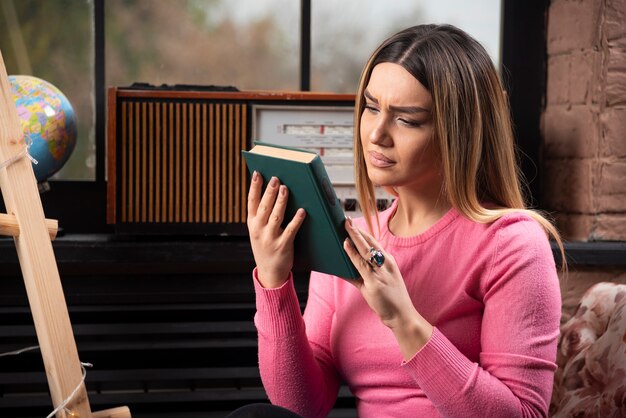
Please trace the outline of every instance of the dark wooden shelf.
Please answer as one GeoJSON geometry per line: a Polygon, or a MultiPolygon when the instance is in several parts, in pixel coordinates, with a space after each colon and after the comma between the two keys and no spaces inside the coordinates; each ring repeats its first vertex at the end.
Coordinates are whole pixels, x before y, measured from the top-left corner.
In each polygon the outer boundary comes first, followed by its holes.
{"type": "MultiPolygon", "coordinates": [[[[209,269],[212,273],[229,272],[250,272],[254,265],[253,257],[247,237],[119,237],[113,234],[72,234],[57,238],[53,243],[56,258],[59,265],[78,266],[82,265],[90,269],[97,268],[107,270],[107,265],[115,264],[114,270],[120,270],[121,266],[134,269],[141,269],[143,273],[169,272],[172,267],[178,272],[190,272],[209,269]]],[[[626,242],[565,242],[565,247],[568,266],[596,266],[601,267],[626,266],[626,242]]],[[[4,266],[16,265],[18,261],[13,242],[11,238],[1,238],[0,243],[0,263],[4,266]]],[[[555,259],[558,263],[561,257],[556,243],[551,243],[555,259]]]]}
{"type": "MultiPolygon", "coordinates": [[[[626,242],[568,242],[564,244],[568,265],[573,267],[578,266],[613,267],[621,267],[626,266],[626,242]]],[[[560,262],[561,257],[557,246],[553,242],[552,247],[556,262],[560,262]]]]}
{"type": "MultiPolygon", "coordinates": [[[[123,272],[136,271],[145,274],[209,272],[216,274],[221,273],[250,272],[254,266],[252,253],[249,242],[246,237],[208,237],[191,239],[172,237],[141,237],[137,238],[119,237],[112,234],[73,234],[60,237],[53,241],[55,256],[60,269],[70,269],[84,274],[95,270],[100,274],[108,272],[123,272]]],[[[7,268],[18,266],[18,260],[13,240],[2,238],[0,242],[0,264],[7,268]]]]}

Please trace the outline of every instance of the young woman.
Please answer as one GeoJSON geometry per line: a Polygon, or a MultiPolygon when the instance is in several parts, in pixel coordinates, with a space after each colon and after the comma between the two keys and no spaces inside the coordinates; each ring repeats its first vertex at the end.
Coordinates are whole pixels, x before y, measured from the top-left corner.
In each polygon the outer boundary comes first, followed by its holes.
{"type": "Polygon", "coordinates": [[[560,239],[552,225],[537,213],[525,208],[516,167],[513,136],[506,96],[497,72],[483,47],[463,31],[448,25],[425,25],[409,28],[387,39],[372,55],[362,74],[355,111],[355,174],[364,218],[346,221],[348,235],[344,248],[362,276],[353,282],[312,271],[306,309],[302,316],[291,276],[294,238],[306,215],[302,209],[281,229],[288,192],[274,177],[262,196],[262,177],[253,175],[248,204],[248,224],[256,265],[253,276],[256,292],[260,367],[262,380],[271,402],[305,417],[325,417],[333,407],[341,381],[346,382],[356,398],[359,417],[513,417],[546,416],[552,389],[561,306],[558,279],[547,235],[560,239]],[[383,186],[397,197],[392,206],[377,214],[373,186],[383,186]]]}

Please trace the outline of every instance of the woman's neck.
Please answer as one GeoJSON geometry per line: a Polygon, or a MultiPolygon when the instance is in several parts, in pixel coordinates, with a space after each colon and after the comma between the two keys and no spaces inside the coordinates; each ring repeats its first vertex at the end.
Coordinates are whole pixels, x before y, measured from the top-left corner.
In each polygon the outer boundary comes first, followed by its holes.
{"type": "Polygon", "coordinates": [[[400,188],[397,190],[398,196],[398,205],[395,212],[389,222],[389,229],[392,234],[399,237],[407,237],[419,235],[427,230],[446,214],[449,210],[451,206],[441,189],[435,193],[421,193],[400,188]]]}

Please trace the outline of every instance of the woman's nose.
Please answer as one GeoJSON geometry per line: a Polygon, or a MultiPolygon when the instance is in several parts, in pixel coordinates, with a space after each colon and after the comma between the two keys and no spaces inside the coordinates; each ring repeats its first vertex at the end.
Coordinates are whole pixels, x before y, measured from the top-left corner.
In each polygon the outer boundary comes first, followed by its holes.
{"type": "Polygon", "coordinates": [[[379,145],[383,145],[387,144],[390,138],[388,129],[385,118],[378,116],[372,124],[372,128],[369,135],[369,139],[371,143],[379,145]]]}

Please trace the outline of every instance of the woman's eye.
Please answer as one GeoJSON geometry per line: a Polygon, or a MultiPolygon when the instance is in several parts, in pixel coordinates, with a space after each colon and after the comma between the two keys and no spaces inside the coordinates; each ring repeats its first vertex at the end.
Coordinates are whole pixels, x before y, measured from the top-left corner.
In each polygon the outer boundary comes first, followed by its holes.
{"type": "Polygon", "coordinates": [[[421,122],[416,121],[408,119],[403,119],[401,118],[397,120],[402,124],[409,127],[417,127],[421,126],[421,122]]]}
{"type": "Polygon", "coordinates": [[[378,109],[371,105],[366,104],[365,107],[366,110],[372,113],[377,113],[378,111],[378,109]]]}

